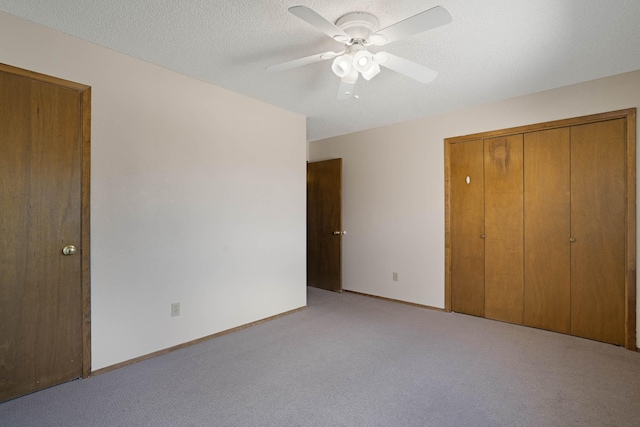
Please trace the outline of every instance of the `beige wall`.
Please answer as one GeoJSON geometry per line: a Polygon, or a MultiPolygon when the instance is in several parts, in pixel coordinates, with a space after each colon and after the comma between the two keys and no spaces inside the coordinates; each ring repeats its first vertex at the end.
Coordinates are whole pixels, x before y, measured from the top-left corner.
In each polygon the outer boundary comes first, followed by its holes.
{"type": "Polygon", "coordinates": [[[0,12],[0,62],[92,86],[92,172],[91,195],[92,275],[92,344],[93,370],[306,305],[305,118],[129,57],[0,12]],[[181,302],[181,317],[170,318],[170,304],[181,302]]]}
{"type": "Polygon", "coordinates": [[[343,158],[343,227],[348,233],[343,239],[343,285],[345,289],[443,308],[444,304],[444,153],[443,142],[444,138],[640,106],[640,71],[620,75],[439,115],[309,143],[309,157],[311,161],[339,157],[343,158]],[[398,282],[392,281],[392,272],[398,272],[398,282]]]}

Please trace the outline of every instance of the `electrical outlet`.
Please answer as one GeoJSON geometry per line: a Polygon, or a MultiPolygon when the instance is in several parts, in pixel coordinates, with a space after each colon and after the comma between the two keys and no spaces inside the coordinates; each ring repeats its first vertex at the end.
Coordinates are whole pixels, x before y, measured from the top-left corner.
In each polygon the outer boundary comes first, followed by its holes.
{"type": "Polygon", "coordinates": [[[180,303],[175,303],[171,304],[171,317],[175,317],[180,315],[180,303]]]}
{"type": "Polygon", "coordinates": [[[398,281],[398,274],[397,272],[393,272],[393,281],[398,281]]]}

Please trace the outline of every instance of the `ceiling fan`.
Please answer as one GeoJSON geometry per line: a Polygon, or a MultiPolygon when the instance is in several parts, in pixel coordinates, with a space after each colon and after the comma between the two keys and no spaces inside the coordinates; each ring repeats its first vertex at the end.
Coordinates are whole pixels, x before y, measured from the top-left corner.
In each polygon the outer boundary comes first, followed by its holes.
{"type": "Polygon", "coordinates": [[[283,71],[325,60],[333,59],[332,70],[341,80],[337,99],[346,99],[354,96],[355,83],[360,75],[368,81],[380,73],[380,66],[390,69],[423,83],[429,83],[437,77],[437,72],[421,65],[383,51],[374,53],[369,51],[368,46],[380,46],[450,23],[453,18],[446,9],[439,5],[382,29],[379,29],[379,21],[375,16],[365,12],[348,13],[332,23],[307,6],[293,6],[288,9],[289,12],[310,24],[344,46],[339,52],[329,51],[289,61],[273,66],[267,67],[266,71],[283,71]]]}

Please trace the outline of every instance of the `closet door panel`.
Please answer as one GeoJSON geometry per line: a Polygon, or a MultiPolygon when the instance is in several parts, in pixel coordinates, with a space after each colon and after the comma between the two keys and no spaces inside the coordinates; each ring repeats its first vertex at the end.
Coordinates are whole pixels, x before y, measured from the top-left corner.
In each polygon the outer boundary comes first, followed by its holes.
{"type": "Polygon", "coordinates": [[[626,158],[625,130],[626,124],[624,119],[608,121],[571,127],[572,172],[571,176],[572,194],[571,206],[572,236],[575,240],[571,246],[571,334],[620,345],[624,345],[624,309],[626,204],[625,200],[626,188],[625,166],[626,158]]]}
{"type": "Polygon", "coordinates": [[[451,271],[452,311],[479,316],[484,316],[484,240],[480,237],[484,232],[484,187],[483,164],[483,140],[478,140],[451,145],[451,181],[450,185],[451,225],[451,271]]]}
{"type": "Polygon", "coordinates": [[[485,317],[519,324],[523,323],[523,144],[522,134],[484,140],[485,189],[485,317]]]}
{"type": "Polygon", "coordinates": [[[525,242],[524,263],[524,325],[570,334],[571,324],[570,255],[570,128],[559,128],[529,133],[524,135],[524,238],[525,242]]]}

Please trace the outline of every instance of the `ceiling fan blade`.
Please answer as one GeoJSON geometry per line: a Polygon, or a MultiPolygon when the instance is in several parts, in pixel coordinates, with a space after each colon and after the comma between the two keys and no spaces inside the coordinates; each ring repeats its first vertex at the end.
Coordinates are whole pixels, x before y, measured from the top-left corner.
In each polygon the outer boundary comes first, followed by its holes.
{"type": "Polygon", "coordinates": [[[438,73],[435,71],[406,59],[392,55],[386,52],[379,52],[375,54],[375,59],[378,64],[382,66],[414,79],[422,83],[430,83],[437,77],[438,73]]]}
{"type": "Polygon", "coordinates": [[[452,17],[448,10],[441,6],[437,6],[380,30],[370,36],[369,39],[374,45],[382,45],[426,31],[452,22],[452,17]]]}
{"type": "Polygon", "coordinates": [[[355,80],[354,82],[350,82],[346,81],[342,78],[341,81],[338,92],[337,99],[340,100],[351,98],[354,96],[355,88],[355,80]]]}
{"type": "Polygon", "coordinates": [[[288,11],[308,23],[335,40],[342,43],[345,43],[351,40],[351,37],[341,29],[323,17],[313,10],[305,6],[293,6],[288,9],[288,11]]]}
{"type": "Polygon", "coordinates": [[[275,72],[284,71],[302,66],[321,61],[334,58],[340,54],[338,53],[330,51],[322,53],[311,55],[306,57],[300,58],[275,65],[267,67],[265,71],[275,72]]]}

